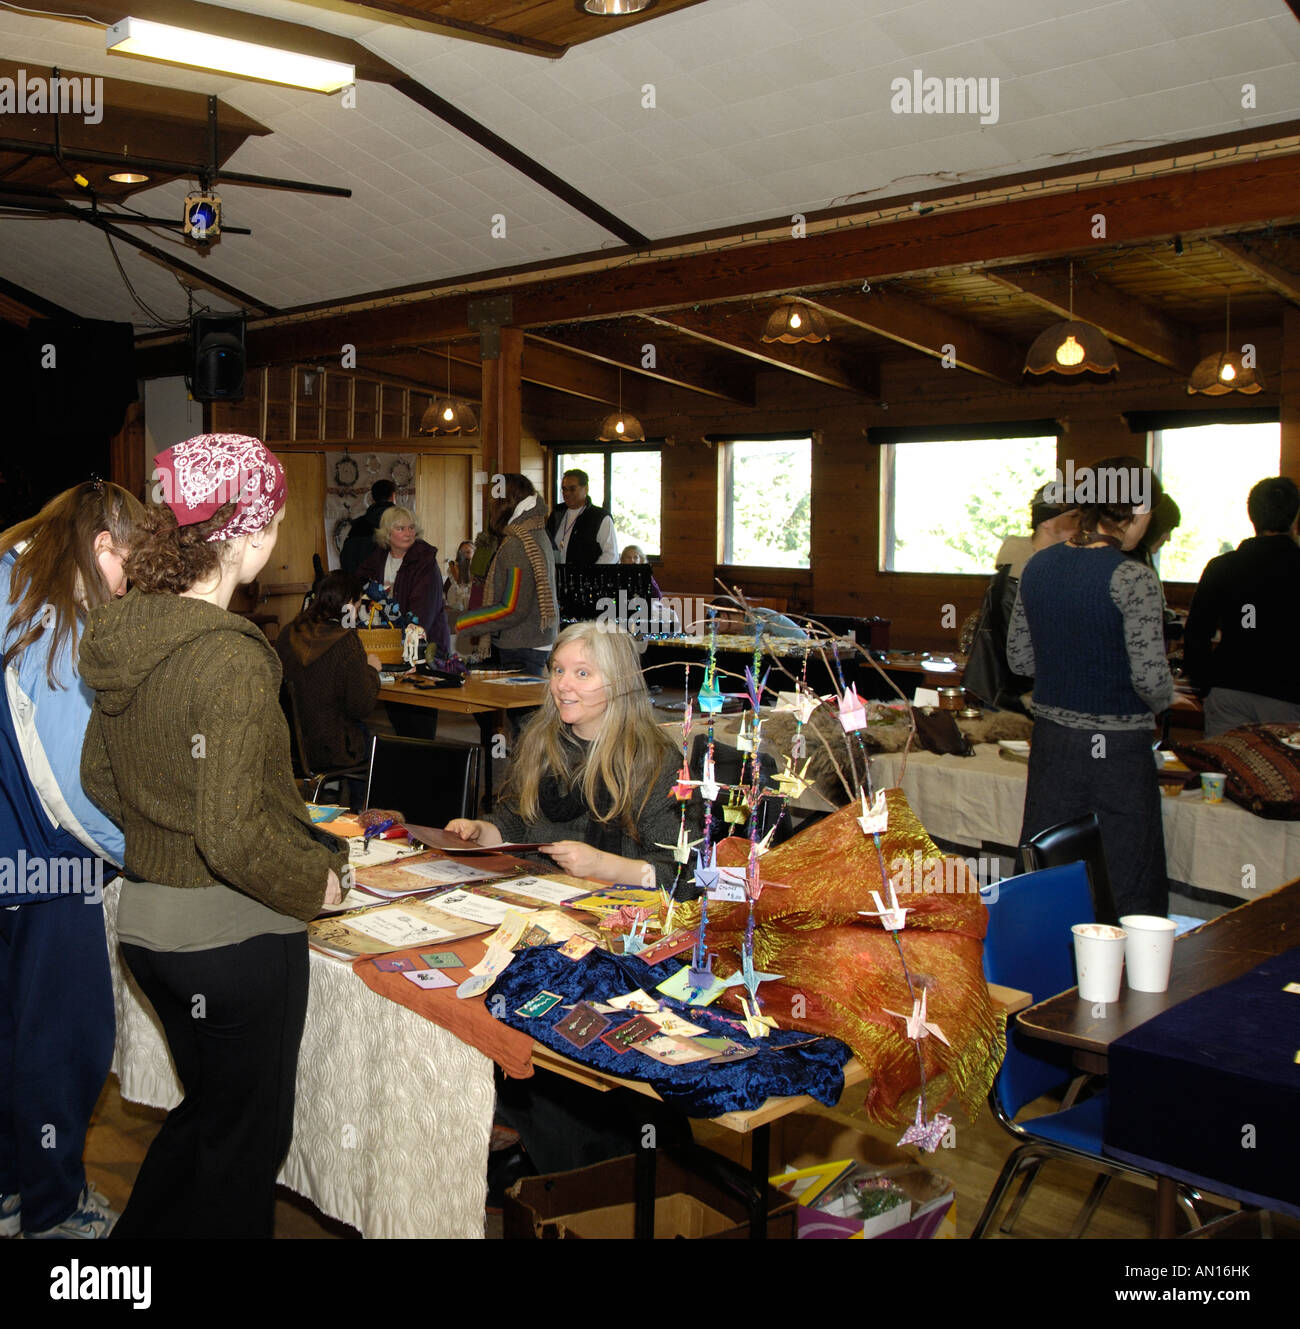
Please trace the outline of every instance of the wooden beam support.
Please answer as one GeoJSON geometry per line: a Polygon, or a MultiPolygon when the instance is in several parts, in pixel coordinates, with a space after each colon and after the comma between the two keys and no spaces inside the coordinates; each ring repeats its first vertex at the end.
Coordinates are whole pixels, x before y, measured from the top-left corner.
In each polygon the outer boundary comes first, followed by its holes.
{"type": "Polygon", "coordinates": [[[525,353],[525,378],[530,380],[529,367],[532,350],[545,346],[607,365],[620,367],[628,373],[739,405],[753,406],[755,402],[753,375],[743,365],[711,363],[704,358],[687,356],[677,347],[655,347],[655,368],[646,368],[643,363],[644,336],[630,337],[623,328],[613,334],[594,325],[578,325],[563,329],[559,337],[537,332],[527,334],[525,353]]]}
{"type": "MultiPolygon", "coordinates": [[[[1095,325],[1110,339],[1147,358],[1189,375],[1200,357],[1195,332],[1137,300],[1084,274],[1076,274],[1073,291],[1073,317],[1095,325]]],[[[983,274],[994,286],[1026,296],[1060,321],[1070,317],[1071,291],[1067,270],[1040,270],[1029,272],[1001,270],[983,274]]]]}
{"type": "MultiPolygon", "coordinates": [[[[565,276],[561,268],[533,281],[510,284],[515,326],[530,328],[671,310],[685,299],[715,302],[832,289],[868,279],[874,282],[946,271],[959,266],[988,267],[1171,239],[1175,233],[1190,238],[1300,221],[1300,153],[1167,175],[1103,182],[1081,191],[1027,194],[1006,202],[948,209],[870,226],[845,226],[803,238],[715,248],[691,254],[629,262],[627,255],[599,270],[565,276]],[[1093,217],[1101,212],[1107,219],[1107,241],[1092,240],[1093,217]]],[[[329,313],[307,311],[249,327],[249,358],[256,363],[337,358],[341,344],[367,347],[438,342],[468,334],[463,277],[446,291],[329,313]]]]}
{"type": "Polygon", "coordinates": [[[868,295],[856,292],[818,295],[805,302],[832,316],[933,357],[956,365],[999,382],[1019,385],[1022,381],[1025,348],[1019,348],[981,327],[889,289],[873,289],[868,295]]]}
{"type": "Polygon", "coordinates": [[[1300,277],[1256,253],[1238,240],[1225,237],[1211,238],[1207,241],[1211,247],[1254,279],[1262,283],[1277,294],[1295,304],[1300,304],[1300,277]]]}
{"type": "Polygon", "coordinates": [[[643,316],[652,324],[674,329],[709,344],[741,355],[767,366],[788,371],[829,386],[875,398],[879,397],[879,374],[876,366],[855,355],[850,356],[831,343],[803,344],[763,343],[760,339],[764,318],[747,310],[744,315],[728,316],[724,311],[701,310],[677,310],[668,314],[643,316]]]}
{"type": "Polygon", "coordinates": [[[500,353],[498,358],[482,360],[483,374],[482,413],[480,420],[480,433],[484,467],[494,473],[519,472],[521,460],[521,369],[523,334],[519,328],[500,328],[500,353]]]}

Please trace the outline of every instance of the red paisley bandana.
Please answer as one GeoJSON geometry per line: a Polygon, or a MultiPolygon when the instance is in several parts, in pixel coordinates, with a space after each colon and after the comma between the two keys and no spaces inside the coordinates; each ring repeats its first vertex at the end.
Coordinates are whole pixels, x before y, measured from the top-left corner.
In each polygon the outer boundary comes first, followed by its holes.
{"type": "Polygon", "coordinates": [[[257,438],[236,434],[203,434],[174,445],[155,457],[154,498],[169,505],[181,527],[208,521],[222,506],[233,501],[238,505],[228,522],[206,537],[207,542],[226,540],[242,534],[251,534],[266,527],[285,502],[287,484],[281,464],[257,438]]]}

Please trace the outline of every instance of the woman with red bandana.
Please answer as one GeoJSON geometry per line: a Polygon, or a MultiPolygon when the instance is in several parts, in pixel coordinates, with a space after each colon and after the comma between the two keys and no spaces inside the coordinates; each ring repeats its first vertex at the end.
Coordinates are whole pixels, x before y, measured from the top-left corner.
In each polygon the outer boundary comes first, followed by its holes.
{"type": "Polygon", "coordinates": [[[125,875],[117,921],[123,959],[158,1013],[185,1096],[152,1143],[114,1236],[270,1237],[273,1230],[275,1179],[291,1139],[297,1057],[306,1013],[308,974],[305,922],[341,896],[339,875],[347,858],[340,842],[313,828],[291,776],[288,731],[279,706],[280,661],[258,628],[227,609],[234,589],[258,576],[274,550],[287,490],[279,462],[255,438],[222,434],[193,438],[158,455],[154,479],[164,501],[150,511],[126,564],[134,589],[92,615],[81,648],[82,675],[97,694],[81,762],[84,786],[125,831],[125,875]]]}

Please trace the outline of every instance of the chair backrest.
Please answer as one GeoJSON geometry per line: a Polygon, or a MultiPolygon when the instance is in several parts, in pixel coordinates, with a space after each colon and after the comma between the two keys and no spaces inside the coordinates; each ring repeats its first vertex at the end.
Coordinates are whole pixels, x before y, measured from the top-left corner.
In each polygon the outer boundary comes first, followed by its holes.
{"type": "MultiPolygon", "coordinates": [[[[987,899],[989,919],[984,945],[984,970],[987,981],[1030,992],[1037,1003],[1076,984],[1071,926],[1093,920],[1088,874],[1082,861],[1003,879],[987,899]]],[[[1010,1119],[1025,1105],[1072,1077],[1069,1049],[1026,1038],[1009,1021],[1006,1058],[995,1082],[995,1094],[1010,1119]]]]}
{"type": "Polygon", "coordinates": [[[408,822],[439,829],[455,818],[473,818],[477,813],[480,746],[382,734],[373,737],[365,806],[400,810],[408,822]]]}
{"type": "Polygon", "coordinates": [[[289,729],[291,762],[294,777],[299,780],[310,779],[315,775],[307,758],[305,743],[301,722],[296,690],[291,682],[286,679],[281,682],[279,701],[289,729]]]}
{"type": "Polygon", "coordinates": [[[1098,818],[1094,812],[1071,821],[1047,828],[1033,836],[1021,847],[1026,868],[1032,871],[1060,866],[1081,860],[1086,863],[1091,887],[1095,921],[1115,925],[1118,921],[1098,818]]]}

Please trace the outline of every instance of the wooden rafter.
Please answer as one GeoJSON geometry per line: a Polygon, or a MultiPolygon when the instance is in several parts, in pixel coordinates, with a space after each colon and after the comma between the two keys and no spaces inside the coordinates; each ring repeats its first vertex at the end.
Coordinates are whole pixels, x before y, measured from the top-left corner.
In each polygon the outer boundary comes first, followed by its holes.
{"type": "Polygon", "coordinates": [[[1293,303],[1300,304],[1300,276],[1283,268],[1258,254],[1238,240],[1225,237],[1209,238],[1208,243],[1219,253],[1251,277],[1267,286],[1277,294],[1293,303]]]}

